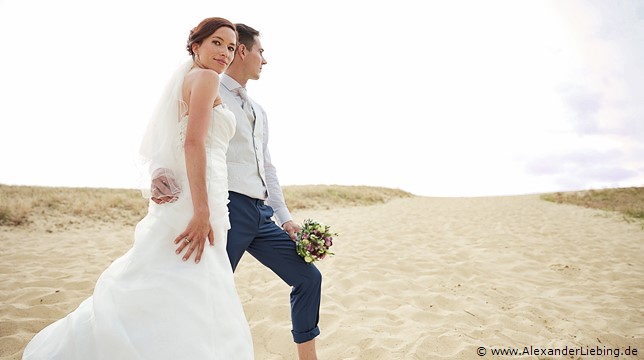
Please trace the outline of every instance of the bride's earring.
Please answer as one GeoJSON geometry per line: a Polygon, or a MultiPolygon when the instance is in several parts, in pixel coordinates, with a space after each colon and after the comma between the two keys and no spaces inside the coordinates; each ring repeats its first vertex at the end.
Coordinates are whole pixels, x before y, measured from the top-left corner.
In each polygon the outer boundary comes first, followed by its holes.
{"type": "Polygon", "coordinates": [[[201,64],[199,55],[196,51],[195,56],[195,63],[198,67],[203,68],[205,67],[201,64]]]}
{"type": "Polygon", "coordinates": [[[194,63],[199,67],[203,67],[201,64],[200,60],[199,51],[198,53],[199,45],[198,44],[194,44],[192,47],[192,49],[194,56],[194,63]]]}

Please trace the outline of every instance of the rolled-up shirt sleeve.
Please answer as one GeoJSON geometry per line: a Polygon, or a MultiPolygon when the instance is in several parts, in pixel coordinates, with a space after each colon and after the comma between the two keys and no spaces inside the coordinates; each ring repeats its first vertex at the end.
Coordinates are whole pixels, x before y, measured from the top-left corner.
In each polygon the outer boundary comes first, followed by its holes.
{"type": "Polygon", "coordinates": [[[279,182],[276,169],[272,162],[268,146],[269,132],[266,114],[264,112],[263,135],[263,146],[264,166],[268,195],[267,204],[273,208],[275,218],[278,224],[282,225],[286,222],[292,220],[292,217],[286,205],[281,186],[279,182]]]}

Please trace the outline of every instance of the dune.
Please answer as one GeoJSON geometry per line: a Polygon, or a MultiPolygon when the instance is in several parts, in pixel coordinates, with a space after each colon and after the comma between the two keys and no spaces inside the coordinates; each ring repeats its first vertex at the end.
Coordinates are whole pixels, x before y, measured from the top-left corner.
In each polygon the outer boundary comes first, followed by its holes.
{"type": "MultiPolygon", "coordinates": [[[[324,277],[318,350],[320,359],[470,359],[511,357],[494,354],[502,350],[523,352],[526,359],[583,359],[614,358],[617,351],[621,358],[644,359],[644,231],[639,223],[627,222],[617,213],[544,201],[537,195],[519,196],[467,198],[402,197],[364,206],[349,206],[295,210],[293,214],[297,223],[309,218],[328,224],[339,234],[332,247],[336,255],[317,263],[324,277]]],[[[63,226],[42,222],[35,226],[0,226],[1,259],[0,298],[0,359],[20,359],[22,349],[37,331],[71,311],[92,292],[94,282],[106,266],[131,246],[133,227],[129,224],[115,225],[100,221],[87,220],[63,226]]],[[[245,255],[234,276],[253,335],[257,359],[295,359],[297,355],[290,336],[288,286],[250,256],[245,255]]]]}

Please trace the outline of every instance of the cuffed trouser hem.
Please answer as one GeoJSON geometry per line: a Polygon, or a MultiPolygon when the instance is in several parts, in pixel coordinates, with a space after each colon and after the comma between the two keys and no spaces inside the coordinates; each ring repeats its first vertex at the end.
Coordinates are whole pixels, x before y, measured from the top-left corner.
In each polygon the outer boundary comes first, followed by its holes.
{"type": "Polygon", "coordinates": [[[300,333],[293,331],[292,332],[294,342],[300,344],[300,343],[304,343],[313,339],[319,335],[320,331],[318,327],[316,326],[315,328],[307,332],[300,333]]]}

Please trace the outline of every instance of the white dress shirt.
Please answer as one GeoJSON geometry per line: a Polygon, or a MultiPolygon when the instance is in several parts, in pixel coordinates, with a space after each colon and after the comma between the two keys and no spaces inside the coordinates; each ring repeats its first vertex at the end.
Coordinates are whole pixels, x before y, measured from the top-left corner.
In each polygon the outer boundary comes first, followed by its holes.
{"type": "Polygon", "coordinates": [[[242,107],[243,101],[235,90],[241,86],[236,81],[226,74],[221,74],[220,94],[224,103],[235,115],[237,122],[237,130],[230,142],[227,154],[229,181],[229,189],[253,198],[264,200],[274,209],[276,221],[280,225],[293,219],[286,205],[282,190],[277,175],[276,169],[272,162],[268,146],[269,133],[266,113],[260,105],[250,98],[256,118],[253,125],[248,119],[242,107]]]}

